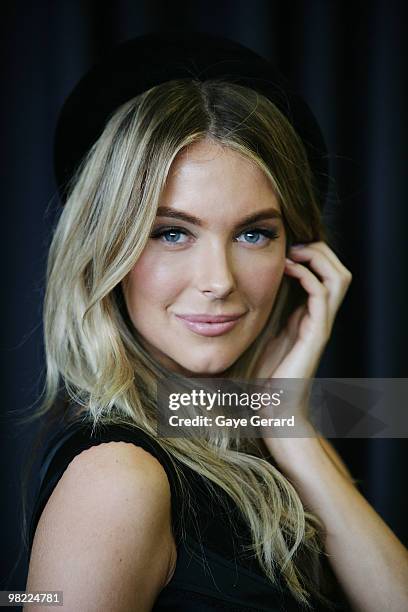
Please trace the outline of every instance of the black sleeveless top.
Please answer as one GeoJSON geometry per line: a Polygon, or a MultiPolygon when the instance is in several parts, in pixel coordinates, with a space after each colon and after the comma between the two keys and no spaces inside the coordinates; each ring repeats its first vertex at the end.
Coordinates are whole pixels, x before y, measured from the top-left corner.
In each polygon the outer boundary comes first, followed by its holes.
{"type": "MultiPolygon", "coordinates": [[[[88,447],[111,441],[126,441],[141,447],[158,459],[166,472],[171,489],[172,522],[177,551],[177,559],[175,571],[171,580],[161,591],[153,608],[153,612],[207,612],[215,610],[234,612],[256,612],[260,611],[287,612],[306,610],[293,597],[282,580],[276,585],[272,585],[263,572],[255,558],[244,552],[242,546],[250,542],[249,531],[235,505],[221,489],[182,464],[176,463],[183,471],[197,511],[193,514],[186,511],[174,465],[175,460],[150,436],[140,429],[131,428],[124,425],[103,425],[92,432],[91,424],[84,421],[71,424],[52,438],[45,450],[40,467],[40,480],[32,514],[29,537],[29,549],[31,550],[35,530],[41,514],[58,481],[73,458],[88,447]]],[[[313,600],[312,610],[347,610],[344,604],[335,603],[334,607],[328,608],[313,600]]]]}

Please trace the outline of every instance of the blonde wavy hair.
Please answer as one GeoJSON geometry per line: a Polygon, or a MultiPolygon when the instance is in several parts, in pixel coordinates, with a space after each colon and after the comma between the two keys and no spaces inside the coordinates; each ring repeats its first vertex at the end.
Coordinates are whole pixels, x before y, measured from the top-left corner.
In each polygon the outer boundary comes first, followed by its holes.
{"type": "MultiPolygon", "coordinates": [[[[83,160],[70,184],[67,199],[53,234],[48,260],[44,315],[46,378],[36,418],[54,413],[61,384],[70,401],[69,411],[73,418],[87,418],[94,424],[124,423],[143,429],[174,459],[187,504],[193,504],[179,462],[206,478],[211,485],[218,485],[238,507],[252,534],[251,548],[267,578],[274,584],[281,575],[296,599],[307,606],[312,593],[318,594],[319,586],[306,569],[321,558],[323,528],[316,517],[306,511],[294,487],[259,451],[254,441],[244,440],[237,446],[227,433],[210,438],[158,438],[156,431],[156,395],[158,379],[172,374],[153,359],[142,347],[125,307],[121,283],[136,263],[149,239],[159,203],[172,164],[177,154],[191,144],[207,139],[236,151],[258,166],[270,180],[279,199],[286,230],[288,249],[291,243],[327,239],[317,201],[318,195],[303,144],[287,119],[270,100],[255,91],[232,82],[217,80],[202,82],[190,79],[163,83],[126,102],[111,116],[103,132],[83,160]]],[[[228,378],[250,380],[254,377],[257,361],[268,339],[280,331],[289,313],[306,297],[284,276],[268,321],[257,338],[225,373],[228,378]]]]}

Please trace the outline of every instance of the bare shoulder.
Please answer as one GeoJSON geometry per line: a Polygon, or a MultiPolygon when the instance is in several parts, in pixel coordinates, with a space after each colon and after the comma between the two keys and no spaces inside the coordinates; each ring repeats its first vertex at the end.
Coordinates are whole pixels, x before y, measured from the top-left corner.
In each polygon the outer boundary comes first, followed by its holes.
{"type": "Polygon", "coordinates": [[[64,607],[66,611],[107,609],[117,612],[131,609],[150,610],[158,594],[170,578],[175,565],[176,549],[171,528],[171,496],[169,483],[164,469],[157,459],[143,449],[127,442],[107,442],[92,447],[80,453],[71,461],[50,497],[37,525],[31,556],[26,590],[62,590],[64,594],[64,607]]]}

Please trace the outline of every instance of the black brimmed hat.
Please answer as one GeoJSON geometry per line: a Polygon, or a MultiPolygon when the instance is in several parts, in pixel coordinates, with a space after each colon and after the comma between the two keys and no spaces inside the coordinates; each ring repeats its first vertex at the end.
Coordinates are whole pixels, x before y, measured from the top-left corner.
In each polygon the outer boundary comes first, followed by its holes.
{"type": "Polygon", "coordinates": [[[61,110],[57,124],[54,145],[54,161],[57,183],[62,202],[66,197],[67,186],[82,159],[103,131],[108,119],[117,108],[128,100],[158,84],[175,79],[193,79],[203,81],[210,79],[222,79],[250,87],[270,99],[287,118],[303,141],[315,180],[320,205],[323,209],[328,187],[328,162],[327,149],[320,127],[307,104],[288,84],[269,61],[237,42],[200,32],[190,33],[151,33],[125,42],[115,47],[81,79],[66,100],[61,110]]]}

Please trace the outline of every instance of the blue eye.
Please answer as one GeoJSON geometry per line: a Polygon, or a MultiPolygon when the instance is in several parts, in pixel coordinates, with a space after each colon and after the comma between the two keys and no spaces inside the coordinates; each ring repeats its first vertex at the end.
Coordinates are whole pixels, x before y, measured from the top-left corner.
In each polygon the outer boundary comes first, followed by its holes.
{"type": "MultiPolygon", "coordinates": [[[[185,229],[178,227],[169,227],[165,228],[159,227],[151,234],[151,238],[157,240],[163,238],[163,243],[170,245],[176,245],[185,244],[185,242],[181,242],[177,240],[177,235],[182,235],[187,236],[192,234],[185,229]],[[167,240],[168,235],[175,239],[167,240]]],[[[260,244],[264,244],[272,240],[276,240],[279,236],[278,232],[274,229],[260,228],[247,229],[239,235],[243,235],[248,234],[253,236],[260,235],[267,239],[263,241],[253,240],[246,241],[247,244],[252,244],[256,245],[260,244]]]]}
{"type": "MultiPolygon", "coordinates": [[[[249,234],[253,236],[260,235],[268,239],[273,239],[273,240],[279,237],[278,233],[274,230],[255,228],[256,229],[246,230],[243,234],[243,235],[247,234],[248,235],[249,234]]],[[[249,243],[252,244],[259,244],[259,240],[250,240],[249,243]]]]}
{"type": "MultiPolygon", "coordinates": [[[[162,231],[158,233],[153,235],[152,237],[155,238],[165,237],[173,235],[173,239],[174,238],[174,234],[178,235],[183,234],[185,235],[185,232],[180,231],[175,228],[171,228],[173,229],[162,230],[162,231]]],[[[168,242],[174,244],[178,244],[177,240],[165,240],[165,242],[168,242]]]]}

